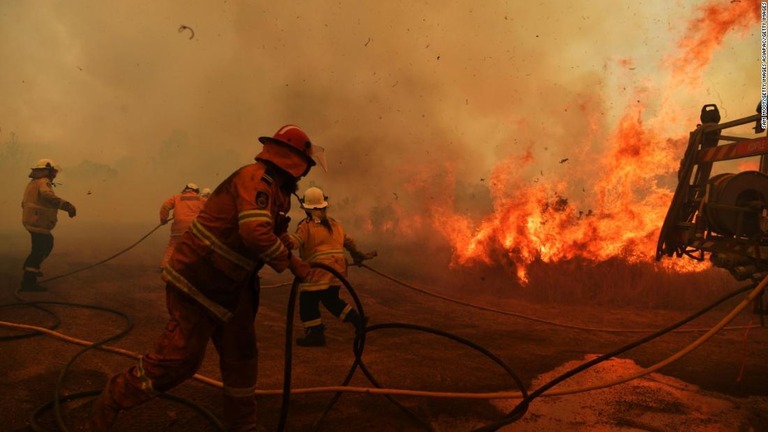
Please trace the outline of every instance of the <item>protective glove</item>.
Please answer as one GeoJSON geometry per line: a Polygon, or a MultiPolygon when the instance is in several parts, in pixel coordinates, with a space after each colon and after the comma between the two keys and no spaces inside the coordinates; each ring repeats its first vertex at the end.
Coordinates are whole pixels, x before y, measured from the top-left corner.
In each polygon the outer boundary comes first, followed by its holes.
{"type": "Polygon", "coordinates": [[[364,258],[365,260],[369,260],[378,256],[378,254],[376,250],[374,250],[364,254],[364,258]]]}
{"type": "Polygon", "coordinates": [[[294,276],[303,281],[310,273],[310,268],[309,264],[296,257],[296,256],[289,252],[290,255],[288,268],[294,276]]]}
{"type": "Polygon", "coordinates": [[[292,250],[294,249],[294,245],[290,235],[286,232],[279,236],[279,239],[288,250],[292,250]]]}
{"type": "Polygon", "coordinates": [[[363,261],[371,259],[377,256],[377,252],[376,251],[372,251],[367,253],[358,252],[351,254],[351,255],[353,259],[353,264],[359,266],[363,265],[363,261]]]}
{"type": "Polygon", "coordinates": [[[291,220],[290,216],[288,216],[281,212],[277,216],[274,223],[274,231],[277,235],[281,235],[287,232],[290,224],[291,220]]]}
{"type": "Polygon", "coordinates": [[[357,251],[353,252],[349,252],[353,260],[353,264],[357,266],[360,266],[365,259],[365,255],[361,252],[357,251]]]}
{"type": "Polygon", "coordinates": [[[62,205],[61,209],[67,212],[69,217],[72,218],[76,216],[76,209],[74,205],[69,202],[64,202],[62,205]]]}
{"type": "Polygon", "coordinates": [[[168,220],[163,218],[160,219],[160,224],[163,225],[167,224],[168,222],[168,220]]]}

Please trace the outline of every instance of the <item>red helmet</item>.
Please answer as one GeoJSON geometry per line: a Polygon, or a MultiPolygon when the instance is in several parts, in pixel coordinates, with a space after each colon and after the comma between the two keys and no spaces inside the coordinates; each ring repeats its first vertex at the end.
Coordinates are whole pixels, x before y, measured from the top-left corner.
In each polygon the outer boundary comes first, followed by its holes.
{"type": "MultiPolygon", "coordinates": [[[[307,174],[312,166],[317,165],[313,157],[322,157],[322,148],[312,144],[307,134],[296,125],[285,125],[278,130],[272,137],[260,137],[259,140],[264,146],[264,150],[257,155],[257,159],[265,159],[274,163],[291,174],[295,177],[301,177],[307,174]]],[[[321,164],[325,170],[324,160],[320,159],[321,164]]]]}

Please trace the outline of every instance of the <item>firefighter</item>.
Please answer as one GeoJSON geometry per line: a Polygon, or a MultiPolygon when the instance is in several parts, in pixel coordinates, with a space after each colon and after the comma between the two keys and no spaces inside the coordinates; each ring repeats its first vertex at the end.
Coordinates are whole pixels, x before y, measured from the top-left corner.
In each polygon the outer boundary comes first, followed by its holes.
{"type": "MultiPolygon", "coordinates": [[[[327,216],[328,201],[322,190],[316,187],[311,187],[305,191],[302,201],[302,207],[307,214],[307,218],[300,222],[295,233],[288,236],[292,248],[299,250],[302,260],[326,264],[346,277],[347,273],[347,263],[343,249],[349,250],[355,264],[359,264],[364,260],[376,255],[375,252],[365,254],[358,250],[353,239],[348,236],[339,222],[327,216]]],[[[295,341],[299,346],[312,347],[325,346],[324,326],[318,305],[322,302],[326,309],[338,318],[353,325],[358,333],[363,331],[365,325],[357,311],[339,297],[341,282],[330,273],[320,268],[312,268],[309,274],[299,285],[299,312],[305,335],[295,341]]]]}
{"type": "Polygon", "coordinates": [[[160,224],[168,224],[171,211],[173,212],[173,221],[171,225],[171,232],[170,239],[160,266],[161,271],[166,266],[175,247],[181,238],[182,234],[187,230],[204,205],[204,202],[199,194],[199,187],[194,183],[187,183],[181,192],[167,199],[160,208],[160,224]]]}
{"type": "Polygon", "coordinates": [[[45,291],[45,288],[37,284],[37,277],[42,276],[41,264],[52,251],[54,243],[54,239],[51,233],[57,223],[57,215],[59,210],[66,211],[71,219],[76,216],[76,210],[74,205],[56,195],[53,190],[54,182],[59,170],[53,161],[49,159],[40,159],[29,175],[31,180],[26,187],[22,202],[23,213],[22,218],[23,225],[31,235],[31,251],[23,266],[24,271],[20,291],[45,291]]]}
{"type": "Polygon", "coordinates": [[[210,196],[211,193],[211,189],[206,187],[207,188],[203,188],[200,195],[203,200],[203,202],[207,201],[210,196]]]}
{"type": "Polygon", "coordinates": [[[309,275],[309,265],[293,255],[279,238],[287,229],[286,219],[290,206],[290,195],[296,191],[298,180],[307,175],[317,159],[325,169],[322,148],[312,144],[304,131],[293,125],[286,125],[270,137],[259,137],[263,147],[253,163],[240,168],[223,181],[178,243],[162,276],[166,284],[166,301],[170,319],[150,352],[142,357],[136,365],[110,378],[101,394],[92,406],[87,428],[92,431],[108,430],[120,412],[150,400],[159,392],[165,392],[193,376],[201,365],[208,341],[212,340],[220,359],[219,365],[223,384],[224,414],[232,432],[257,431],[255,388],[257,377],[257,349],[254,323],[259,301],[259,270],[266,264],[279,273],[287,269],[300,280],[309,275]]]}

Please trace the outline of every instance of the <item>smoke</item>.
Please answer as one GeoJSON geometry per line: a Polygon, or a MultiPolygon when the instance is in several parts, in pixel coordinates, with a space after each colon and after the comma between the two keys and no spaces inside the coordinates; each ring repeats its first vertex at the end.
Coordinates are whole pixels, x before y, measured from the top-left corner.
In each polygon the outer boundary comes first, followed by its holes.
{"type": "MultiPolygon", "coordinates": [[[[533,161],[520,169],[522,177],[556,180],[567,177],[570,194],[585,194],[595,177],[596,160],[627,104],[657,88],[657,79],[667,79],[658,69],[703,3],[728,8],[728,1],[712,2],[557,2],[489,1],[287,2],[249,1],[201,2],[144,0],[120,3],[85,0],[76,3],[10,0],[0,5],[0,52],[4,65],[0,80],[0,167],[5,175],[0,202],[2,228],[21,231],[19,203],[29,168],[38,158],[52,158],[64,168],[56,193],[78,206],[78,218],[64,223],[87,225],[95,220],[155,224],[161,202],[191,181],[212,188],[238,167],[251,162],[261,146],[256,139],[288,123],[301,125],[316,144],[326,147],[330,171],[313,170],[300,187],[321,186],[331,198],[331,214],[365,236],[385,233],[380,242],[397,240],[390,234],[428,230],[430,203],[450,198],[459,212],[480,217],[492,209],[488,180],[497,162],[529,152],[533,161]]],[[[759,94],[759,33],[752,28],[718,41],[724,47],[708,62],[695,64],[703,79],[696,87],[665,97],[689,108],[687,117],[674,119],[674,133],[683,135],[693,127],[701,104],[719,103],[726,119],[751,114],[759,94]]],[[[656,114],[664,101],[646,100],[646,115],[656,114]]]]}

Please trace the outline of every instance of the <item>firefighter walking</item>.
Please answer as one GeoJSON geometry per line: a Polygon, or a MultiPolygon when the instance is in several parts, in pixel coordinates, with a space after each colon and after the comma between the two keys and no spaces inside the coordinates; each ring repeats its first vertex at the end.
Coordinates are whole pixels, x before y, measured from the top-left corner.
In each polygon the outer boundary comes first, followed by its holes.
{"type": "Polygon", "coordinates": [[[58,210],[66,211],[71,219],[76,216],[76,210],[74,205],[56,195],[53,190],[54,182],[59,170],[51,159],[40,159],[35,167],[31,168],[30,181],[27,185],[22,200],[22,221],[23,225],[31,235],[31,251],[23,265],[23,276],[20,291],[47,291],[44,287],[37,285],[37,278],[42,275],[41,267],[42,263],[50,254],[54,245],[54,239],[51,232],[57,224],[58,210]]]}
{"type": "MultiPolygon", "coordinates": [[[[366,254],[358,250],[353,239],[347,235],[340,223],[327,216],[328,201],[322,190],[316,187],[312,187],[306,190],[301,201],[302,207],[307,212],[307,218],[300,222],[295,233],[288,236],[292,248],[298,249],[302,259],[311,263],[324,263],[346,277],[348,265],[345,256],[345,249],[349,251],[355,264],[359,264],[364,260],[375,256],[375,252],[366,254]]],[[[312,268],[307,276],[299,285],[299,312],[305,335],[295,341],[299,346],[312,347],[325,346],[324,326],[319,309],[320,302],[336,317],[353,325],[357,332],[362,332],[365,326],[356,310],[339,297],[341,282],[327,271],[319,268],[312,268]]]]}
{"type": "Polygon", "coordinates": [[[143,403],[183,382],[194,375],[202,363],[208,340],[212,340],[221,360],[219,364],[223,383],[224,414],[232,432],[257,431],[255,388],[257,377],[257,347],[254,323],[259,301],[258,271],[266,264],[279,273],[286,269],[302,280],[309,272],[309,265],[292,255],[280,239],[290,207],[290,195],[295,192],[298,180],[307,175],[317,159],[325,169],[322,148],[312,144],[306,134],[298,126],[288,125],[281,128],[271,137],[259,137],[264,149],[256,156],[256,162],[238,169],[216,188],[203,209],[178,243],[162,276],[166,283],[166,301],[170,319],[150,352],[142,357],[136,365],[112,377],[92,407],[87,429],[94,431],[107,431],[115,421],[119,412],[143,403]]]}
{"type": "Polygon", "coordinates": [[[167,199],[160,208],[160,224],[167,224],[172,212],[173,216],[173,221],[171,225],[171,232],[169,242],[166,248],[160,267],[161,271],[167,265],[173,251],[180,240],[182,235],[189,227],[203,207],[205,202],[199,194],[199,187],[194,183],[187,183],[181,192],[167,199]]]}

